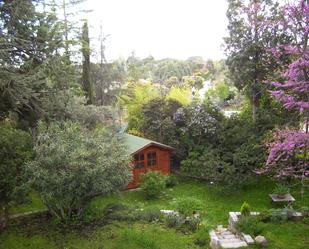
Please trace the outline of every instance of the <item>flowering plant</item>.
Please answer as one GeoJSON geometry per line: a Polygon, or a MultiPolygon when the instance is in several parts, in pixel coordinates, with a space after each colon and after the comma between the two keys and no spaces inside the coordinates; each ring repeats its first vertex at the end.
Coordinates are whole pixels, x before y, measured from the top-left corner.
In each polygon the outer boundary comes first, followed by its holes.
{"type": "Polygon", "coordinates": [[[283,9],[282,20],[271,24],[283,30],[284,34],[291,38],[289,44],[283,44],[276,48],[272,49],[274,55],[278,61],[282,63],[283,72],[281,77],[282,81],[270,83],[277,89],[270,92],[275,98],[282,102],[285,108],[297,110],[302,118],[305,129],[294,130],[290,129],[276,130],[273,134],[273,138],[271,142],[266,143],[269,153],[266,165],[263,169],[258,171],[260,173],[273,171],[277,177],[285,177],[290,176],[299,177],[303,179],[309,175],[309,169],[306,165],[308,157],[308,146],[309,136],[308,132],[309,88],[309,51],[308,47],[309,21],[309,6],[308,1],[300,0],[298,4],[293,5],[287,4],[283,9]],[[286,64],[287,59],[293,62],[286,64]]]}

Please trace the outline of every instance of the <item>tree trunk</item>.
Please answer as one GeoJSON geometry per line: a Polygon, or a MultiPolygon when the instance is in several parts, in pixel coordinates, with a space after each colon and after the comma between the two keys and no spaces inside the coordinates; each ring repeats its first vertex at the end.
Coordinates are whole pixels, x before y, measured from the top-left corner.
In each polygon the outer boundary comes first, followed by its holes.
{"type": "Polygon", "coordinates": [[[7,226],[9,218],[9,210],[7,206],[5,206],[7,205],[3,206],[0,214],[0,232],[4,230],[7,226]]]}
{"type": "Polygon", "coordinates": [[[65,50],[65,54],[69,59],[69,49],[68,32],[68,23],[66,9],[66,2],[67,1],[63,0],[62,6],[63,8],[64,24],[64,38],[65,50]]]}
{"type": "MultiPolygon", "coordinates": [[[[305,175],[307,167],[307,150],[308,144],[307,141],[305,145],[304,158],[304,163],[303,170],[301,178],[301,199],[304,199],[305,187],[306,187],[305,185],[305,181],[306,175],[305,175]]],[[[308,134],[308,128],[309,130],[308,124],[308,120],[306,117],[305,122],[306,130],[306,134],[308,134]]]]}
{"type": "Polygon", "coordinates": [[[260,99],[258,91],[255,86],[256,84],[257,83],[253,83],[255,84],[252,88],[252,95],[251,99],[252,109],[252,116],[253,122],[256,122],[258,114],[259,108],[259,99],[260,99]]]}

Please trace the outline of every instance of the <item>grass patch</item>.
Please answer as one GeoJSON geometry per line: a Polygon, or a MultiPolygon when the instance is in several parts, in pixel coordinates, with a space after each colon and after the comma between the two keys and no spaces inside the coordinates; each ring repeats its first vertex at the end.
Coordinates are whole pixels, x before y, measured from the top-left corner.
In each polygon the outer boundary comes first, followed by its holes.
{"type": "Polygon", "coordinates": [[[45,205],[42,202],[38,193],[34,192],[31,192],[28,199],[22,204],[17,206],[10,209],[10,214],[15,214],[28,212],[32,211],[36,211],[46,209],[45,205]]]}
{"type": "MultiPolygon", "coordinates": [[[[208,228],[203,231],[198,230],[194,233],[185,234],[173,228],[169,228],[162,222],[130,221],[114,221],[108,224],[103,222],[89,227],[81,227],[74,229],[59,230],[51,221],[41,221],[33,219],[23,226],[13,224],[10,228],[0,235],[0,249],[42,248],[95,249],[119,249],[124,248],[128,249],[151,248],[169,249],[182,248],[190,249],[201,248],[208,248],[208,237],[203,235],[211,228],[219,224],[227,225],[228,211],[239,211],[243,201],[250,203],[252,211],[262,211],[274,207],[268,195],[273,189],[276,184],[266,179],[257,179],[243,189],[236,191],[223,190],[207,185],[201,181],[186,179],[180,179],[180,183],[176,186],[165,190],[165,194],[157,200],[146,200],[143,191],[133,191],[123,192],[105,197],[96,197],[90,205],[95,211],[98,219],[104,219],[104,209],[113,203],[123,203],[131,207],[147,210],[147,216],[152,217],[155,209],[177,209],[180,200],[193,198],[197,200],[202,216],[202,226],[208,228]]],[[[305,249],[309,243],[309,224],[288,221],[279,224],[265,223],[263,227],[262,235],[266,236],[270,243],[268,249],[305,249]]],[[[294,207],[309,206],[309,194],[307,190],[304,200],[300,199],[300,189],[291,189],[291,193],[296,199],[294,207]]],[[[31,205],[15,207],[14,211],[29,211],[42,208],[37,195],[33,194],[34,200],[31,205]]]]}

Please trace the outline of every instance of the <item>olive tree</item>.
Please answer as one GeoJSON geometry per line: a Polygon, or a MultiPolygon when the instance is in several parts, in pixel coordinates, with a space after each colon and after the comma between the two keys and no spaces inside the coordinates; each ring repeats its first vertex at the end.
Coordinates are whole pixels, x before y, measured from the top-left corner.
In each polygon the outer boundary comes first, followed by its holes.
{"type": "Polygon", "coordinates": [[[35,189],[39,192],[42,200],[52,214],[62,221],[66,221],[74,218],[80,218],[90,202],[95,196],[107,194],[124,188],[127,184],[131,177],[130,160],[129,156],[126,152],[126,148],[122,140],[122,136],[105,127],[99,129],[89,130],[77,123],[70,121],[64,122],[53,122],[48,125],[40,123],[38,127],[38,135],[34,149],[36,153],[35,160],[27,164],[27,172],[35,189]]]}

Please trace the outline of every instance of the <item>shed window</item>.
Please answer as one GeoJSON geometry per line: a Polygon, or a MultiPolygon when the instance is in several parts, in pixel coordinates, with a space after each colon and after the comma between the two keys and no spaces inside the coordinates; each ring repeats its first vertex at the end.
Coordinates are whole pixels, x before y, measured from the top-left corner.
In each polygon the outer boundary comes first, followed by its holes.
{"type": "Polygon", "coordinates": [[[149,152],[147,155],[147,164],[148,166],[152,166],[156,165],[156,152],[149,152]]]}
{"type": "Polygon", "coordinates": [[[135,168],[143,168],[144,166],[144,154],[136,154],[135,156],[134,154],[135,168]]]}

